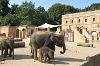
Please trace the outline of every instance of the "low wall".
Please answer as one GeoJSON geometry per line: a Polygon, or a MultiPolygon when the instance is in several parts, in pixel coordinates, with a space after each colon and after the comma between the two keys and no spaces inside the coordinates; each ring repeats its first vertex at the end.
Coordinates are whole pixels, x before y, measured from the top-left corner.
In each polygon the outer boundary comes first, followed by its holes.
{"type": "Polygon", "coordinates": [[[98,54],[89,58],[87,58],[88,61],[80,66],[100,66],[100,54],[98,54]]]}

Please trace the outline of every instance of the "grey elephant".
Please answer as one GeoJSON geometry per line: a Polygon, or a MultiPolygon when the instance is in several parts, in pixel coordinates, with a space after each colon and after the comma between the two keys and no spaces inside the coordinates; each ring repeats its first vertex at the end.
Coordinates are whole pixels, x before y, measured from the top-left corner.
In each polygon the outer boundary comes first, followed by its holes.
{"type": "Polygon", "coordinates": [[[0,44],[1,54],[3,57],[7,57],[7,55],[12,56],[13,60],[14,58],[14,38],[8,37],[0,37],[0,44]],[[9,49],[9,53],[8,51],[9,49]]]}
{"type": "Polygon", "coordinates": [[[40,31],[36,31],[38,32],[34,32],[31,37],[30,39],[30,43],[29,44],[31,48],[32,54],[32,56],[34,59],[35,60],[39,59],[37,57],[37,49],[38,49],[44,46],[45,43],[48,45],[46,46],[53,50],[55,51],[55,45],[59,47],[62,47],[63,49],[64,50],[59,52],[62,54],[64,54],[66,50],[66,48],[64,40],[64,36],[60,34],[59,35],[52,32],[48,32],[44,31],[46,32],[40,31]]]}
{"type": "Polygon", "coordinates": [[[54,58],[54,51],[49,48],[49,47],[44,46],[40,48],[39,51],[39,56],[38,60],[41,62],[45,63],[50,61],[50,60],[54,58]]]}

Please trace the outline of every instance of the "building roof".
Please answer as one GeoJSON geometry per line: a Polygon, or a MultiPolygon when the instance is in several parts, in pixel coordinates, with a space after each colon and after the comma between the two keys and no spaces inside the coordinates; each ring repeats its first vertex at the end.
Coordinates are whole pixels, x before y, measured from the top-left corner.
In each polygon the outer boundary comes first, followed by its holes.
{"type": "Polygon", "coordinates": [[[69,14],[62,15],[64,18],[64,16],[67,17],[65,16],[70,17],[75,17],[73,16],[77,17],[82,16],[88,16],[96,14],[94,15],[100,15],[100,10],[94,10],[96,11],[91,11],[81,12],[69,14]]]}
{"type": "Polygon", "coordinates": [[[45,23],[45,24],[38,26],[38,28],[51,28],[61,26],[59,25],[53,25],[45,23]]]}

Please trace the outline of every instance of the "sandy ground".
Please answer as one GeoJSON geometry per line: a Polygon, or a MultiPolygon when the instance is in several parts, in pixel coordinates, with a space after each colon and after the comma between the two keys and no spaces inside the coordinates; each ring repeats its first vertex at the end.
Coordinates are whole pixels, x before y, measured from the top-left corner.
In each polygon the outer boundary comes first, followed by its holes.
{"type": "Polygon", "coordinates": [[[16,48],[15,51],[15,57],[14,61],[11,57],[7,57],[7,60],[4,62],[0,62],[0,66],[36,66],[34,65],[41,66],[54,66],[52,65],[57,66],[78,66],[85,62],[86,61],[86,57],[88,56],[92,56],[97,54],[100,53],[100,48],[99,50],[100,45],[99,44],[94,46],[96,47],[94,48],[88,47],[84,47],[76,46],[76,44],[71,42],[70,44],[70,42],[66,42],[66,47],[67,49],[65,54],[61,54],[58,52],[62,50],[62,48],[56,47],[55,56],[55,60],[54,60],[50,63],[49,64],[45,63],[45,64],[38,61],[34,61],[31,57],[30,48],[28,44],[29,40],[30,39],[24,39],[25,43],[26,41],[25,46],[26,44],[25,48],[16,48]]]}

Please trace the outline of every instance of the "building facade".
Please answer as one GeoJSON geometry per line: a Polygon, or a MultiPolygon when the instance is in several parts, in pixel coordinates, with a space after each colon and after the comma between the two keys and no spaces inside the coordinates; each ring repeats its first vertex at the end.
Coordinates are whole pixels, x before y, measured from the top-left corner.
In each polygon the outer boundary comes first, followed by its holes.
{"type": "Polygon", "coordinates": [[[0,26],[0,34],[5,34],[5,36],[11,36],[15,37],[16,33],[16,31],[17,27],[15,26],[0,26]]]}
{"type": "Polygon", "coordinates": [[[35,33],[36,29],[35,27],[21,26],[0,26],[0,35],[2,36],[3,35],[8,36],[6,37],[13,36],[15,38],[22,38],[23,39],[31,36],[34,31],[35,33]]]}
{"type": "Polygon", "coordinates": [[[85,42],[89,43],[88,42],[100,40],[100,10],[95,10],[97,11],[90,11],[77,13],[69,14],[62,15],[62,30],[65,30],[65,32],[69,32],[66,30],[72,30],[70,31],[74,32],[72,36],[68,37],[68,38],[72,37],[74,42],[81,43],[79,42],[83,43],[87,43],[85,42]]]}

